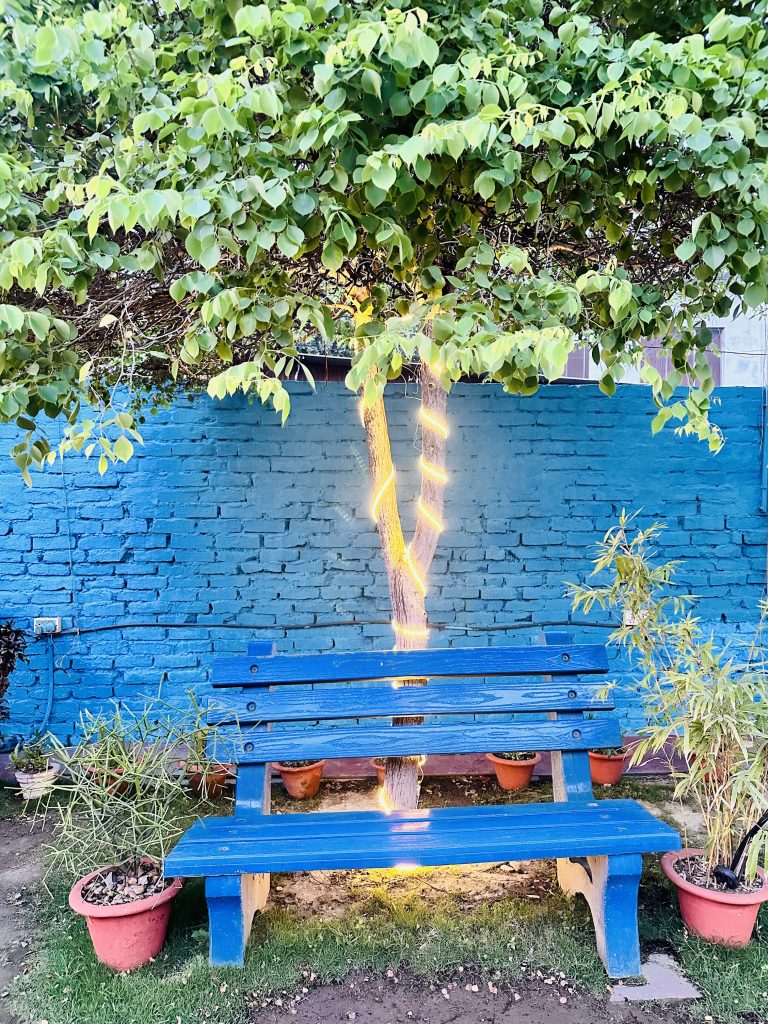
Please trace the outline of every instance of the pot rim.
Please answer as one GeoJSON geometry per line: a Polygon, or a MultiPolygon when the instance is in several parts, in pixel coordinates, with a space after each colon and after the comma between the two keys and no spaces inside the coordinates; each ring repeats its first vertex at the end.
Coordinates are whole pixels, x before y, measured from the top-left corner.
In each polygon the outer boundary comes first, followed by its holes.
{"type": "Polygon", "coordinates": [[[697,896],[701,899],[720,904],[748,906],[768,901],[768,879],[763,869],[758,867],[757,872],[762,881],[762,887],[750,893],[721,892],[695,885],[684,878],[676,871],[674,865],[676,861],[690,857],[703,855],[705,851],[699,848],[686,848],[680,850],[668,851],[661,856],[661,868],[668,879],[678,888],[686,892],[697,896]]]}
{"type": "Polygon", "coordinates": [[[628,756],[628,752],[623,752],[619,754],[606,755],[593,751],[588,751],[589,758],[594,758],[601,761],[616,761],[620,760],[625,761],[628,756]]]}
{"type": "Polygon", "coordinates": [[[82,896],[82,889],[90,881],[97,876],[110,869],[110,866],[104,866],[79,879],[71,889],[68,900],[71,909],[76,913],[87,918],[114,918],[135,916],[149,910],[153,910],[174,898],[180,890],[184,882],[183,877],[175,877],[172,882],[163,892],[138,899],[132,902],[109,906],[102,906],[86,902],[82,896]]]}
{"type": "Polygon", "coordinates": [[[40,780],[45,779],[51,776],[58,776],[58,768],[54,765],[48,766],[48,768],[41,772],[26,772],[15,770],[14,771],[17,781],[21,782],[22,779],[26,781],[33,780],[40,780]]]}
{"type": "Polygon", "coordinates": [[[295,767],[285,766],[278,762],[273,762],[273,766],[282,774],[284,772],[291,774],[310,771],[319,765],[322,766],[326,764],[326,759],[320,759],[302,767],[295,767]]]}
{"type": "Polygon", "coordinates": [[[199,764],[191,764],[182,762],[187,774],[213,775],[224,774],[233,774],[235,765],[232,763],[226,763],[212,762],[206,766],[199,764]]]}
{"type": "Polygon", "coordinates": [[[540,752],[536,752],[533,758],[518,760],[506,758],[501,758],[492,753],[486,753],[485,755],[488,760],[495,764],[516,766],[533,767],[542,761],[542,755],[540,752]]]}

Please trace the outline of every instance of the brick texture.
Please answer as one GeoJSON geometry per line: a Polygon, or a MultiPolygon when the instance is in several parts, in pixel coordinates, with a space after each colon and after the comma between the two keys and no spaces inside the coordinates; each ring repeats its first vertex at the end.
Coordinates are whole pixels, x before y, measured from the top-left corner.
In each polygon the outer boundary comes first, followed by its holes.
{"type": "MultiPolygon", "coordinates": [[[[387,625],[286,631],[284,627],[350,619],[389,619],[377,536],[369,515],[370,490],[355,398],[340,384],[323,384],[315,392],[293,385],[293,412],[285,427],[268,411],[245,400],[182,400],[144,425],[145,443],[132,462],[99,478],[94,465],[74,456],[35,477],[33,489],[25,489],[10,459],[0,460],[0,613],[31,627],[32,616],[61,615],[65,628],[178,622],[190,628],[127,628],[56,638],[52,726],[61,737],[73,736],[82,707],[96,708],[116,698],[137,704],[151,696],[176,701],[187,688],[207,692],[211,661],[218,653],[242,651],[249,637],[275,638],[281,650],[312,651],[390,646],[393,637],[387,625]]],[[[626,386],[608,400],[593,386],[549,386],[530,398],[507,397],[497,387],[461,385],[451,395],[446,525],[431,575],[428,603],[432,621],[453,627],[527,624],[521,631],[466,635],[456,628],[433,634],[433,644],[531,642],[539,623],[568,617],[563,581],[585,579],[595,543],[623,509],[642,509],[641,521],[667,520],[661,554],[686,559],[680,578],[686,588],[702,596],[698,613],[723,637],[753,628],[765,582],[766,519],[759,511],[761,392],[757,389],[724,389],[717,416],[729,440],[717,458],[692,439],[650,435],[652,405],[646,388],[626,386]]],[[[387,401],[405,525],[413,525],[418,471],[416,393],[393,386],[387,401]]],[[[3,732],[28,733],[45,717],[49,682],[47,640],[32,645],[30,665],[16,671],[10,694],[12,717],[3,732]]],[[[630,729],[639,723],[630,667],[616,659],[617,699],[630,729]]],[[[604,631],[575,628],[578,640],[604,638],[604,631]]],[[[6,428],[1,438],[9,448],[14,436],[6,428]]]]}

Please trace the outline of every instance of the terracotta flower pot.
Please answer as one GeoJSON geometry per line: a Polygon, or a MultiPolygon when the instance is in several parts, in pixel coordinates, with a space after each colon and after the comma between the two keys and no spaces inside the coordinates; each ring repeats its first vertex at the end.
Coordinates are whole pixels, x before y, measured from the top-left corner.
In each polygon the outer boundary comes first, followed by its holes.
{"type": "Polygon", "coordinates": [[[102,868],[80,879],[74,886],[69,895],[69,906],[78,914],[85,918],[96,956],[99,961],[117,971],[129,971],[146,963],[158,954],[165,941],[172,901],[182,887],[183,879],[177,878],[161,893],[128,903],[111,906],[100,906],[86,902],[82,897],[82,889],[89,881],[103,872],[102,868]]]}
{"type": "Polygon", "coordinates": [[[195,765],[187,765],[186,771],[190,789],[199,799],[215,799],[221,796],[225,790],[234,765],[226,764],[216,764],[207,766],[195,765]]]}
{"type": "Polygon", "coordinates": [[[761,904],[768,901],[768,880],[763,870],[758,868],[758,874],[763,886],[750,894],[728,891],[721,892],[694,885],[675,871],[675,864],[678,860],[703,854],[703,850],[686,848],[679,851],[666,852],[661,859],[661,867],[667,877],[676,887],[682,919],[688,932],[710,942],[733,948],[745,947],[749,943],[761,904]]]}
{"type": "Polygon", "coordinates": [[[109,795],[123,795],[129,791],[131,787],[131,782],[122,779],[124,772],[123,767],[117,767],[106,770],[92,766],[85,768],[88,775],[97,779],[109,795]]]}
{"type": "Polygon", "coordinates": [[[274,767],[280,772],[283,784],[289,796],[295,799],[306,799],[315,796],[319,790],[321,780],[325,763],[324,759],[310,765],[299,767],[293,767],[275,763],[274,767]]]}
{"type": "Polygon", "coordinates": [[[383,763],[379,763],[378,759],[371,759],[369,762],[370,766],[375,770],[378,782],[379,785],[383,785],[386,772],[386,765],[383,763]]]}
{"type": "Polygon", "coordinates": [[[15,776],[20,788],[24,800],[38,799],[49,794],[53,790],[59,771],[54,767],[49,767],[46,771],[31,773],[16,771],[15,776]]]}
{"type": "Polygon", "coordinates": [[[486,758],[493,764],[497,779],[501,788],[508,791],[522,789],[530,784],[534,768],[541,760],[541,754],[537,752],[533,758],[521,760],[512,760],[499,757],[492,753],[487,753],[486,758]]]}
{"type": "Polygon", "coordinates": [[[609,785],[616,784],[620,779],[623,773],[627,757],[626,752],[614,755],[605,755],[590,751],[589,756],[590,771],[592,782],[597,785],[609,785]]]}

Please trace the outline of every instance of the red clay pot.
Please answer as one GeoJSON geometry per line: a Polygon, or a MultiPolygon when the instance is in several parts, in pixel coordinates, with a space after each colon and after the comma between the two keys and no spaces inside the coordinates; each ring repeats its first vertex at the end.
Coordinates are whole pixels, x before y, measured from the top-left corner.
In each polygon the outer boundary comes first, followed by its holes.
{"type": "Polygon", "coordinates": [[[220,797],[225,790],[234,765],[222,764],[215,765],[209,765],[205,768],[200,765],[188,765],[186,769],[190,789],[198,798],[211,800],[220,797]]]}
{"type": "Polygon", "coordinates": [[[131,787],[130,781],[123,780],[124,770],[122,767],[118,767],[106,770],[93,766],[90,766],[85,769],[89,776],[97,779],[99,783],[109,795],[115,795],[119,796],[127,793],[131,787]]]}
{"type": "Polygon", "coordinates": [[[537,753],[534,758],[523,760],[511,760],[498,757],[494,754],[488,752],[485,757],[493,764],[497,779],[501,788],[508,791],[522,789],[530,784],[534,768],[541,760],[541,754],[537,753]]]}
{"type": "Polygon", "coordinates": [[[384,784],[386,770],[386,765],[378,763],[376,759],[371,759],[369,762],[370,766],[375,770],[379,786],[384,784]]]}
{"type": "Polygon", "coordinates": [[[627,757],[625,753],[614,755],[605,755],[590,751],[589,756],[590,771],[592,782],[597,785],[609,785],[616,784],[620,779],[623,773],[627,757]]]}
{"type": "Polygon", "coordinates": [[[666,852],[661,859],[661,867],[667,877],[676,887],[682,919],[688,932],[710,942],[733,948],[741,948],[749,944],[761,903],[768,901],[768,880],[763,870],[758,867],[758,875],[762,881],[762,887],[752,893],[720,892],[693,885],[676,872],[674,865],[678,860],[702,854],[700,849],[685,848],[679,851],[666,852]]]}
{"type": "Polygon", "coordinates": [[[74,886],[69,895],[69,905],[78,914],[85,918],[96,956],[98,960],[116,971],[128,971],[140,966],[157,956],[165,941],[172,901],[182,887],[183,879],[177,878],[162,893],[124,904],[113,906],[100,906],[88,903],[82,897],[82,888],[93,878],[108,869],[101,868],[80,879],[74,886]]]}
{"type": "Polygon", "coordinates": [[[283,784],[289,796],[295,799],[306,799],[315,796],[319,790],[324,766],[327,761],[321,760],[310,765],[303,767],[289,767],[275,762],[274,767],[280,772],[283,784]]]}

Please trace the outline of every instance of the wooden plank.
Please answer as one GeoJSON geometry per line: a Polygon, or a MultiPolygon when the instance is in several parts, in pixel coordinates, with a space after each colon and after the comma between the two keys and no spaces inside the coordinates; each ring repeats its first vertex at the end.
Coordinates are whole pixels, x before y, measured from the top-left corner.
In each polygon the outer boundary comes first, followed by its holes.
{"type": "Polygon", "coordinates": [[[608,667],[605,648],[600,645],[434,649],[421,651],[390,651],[301,655],[277,655],[270,657],[233,657],[218,659],[213,665],[213,683],[217,686],[261,686],[291,683],[347,682],[381,679],[488,676],[567,675],[605,673],[608,667]]]}
{"type": "MultiPolygon", "coordinates": [[[[558,801],[573,800],[593,800],[593,793],[588,753],[584,752],[553,751],[551,758],[554,799],[558,801]]],[[[562,709],[552,709],[548,716],[553,720],[566,721],[574,727],[578,727],[583,718],[582,710],[570,709],[564,714],[562,709]]],[[[561,646],[572,641],[571,634],[561,631],[544,631],[543,640],[547,646],[561,646]]],[[[600,682],[597,689],[604,688],[605,683],[600,682]]]]}
{"type": "MultiPolygon", "coordinates": [[[[589,826],[596,820],[629,827],[644,826],[650,813],[633,800],[603,800],[575,804],[541,803],[514,805],[487,805],[430,809],[396,812],[386,816],[391,823],[386,828],[392,833],[429,829],[436,818],[457,831],[496,829],[509,822],[510,806],[514,807],[514,826],[516,830],[555,828],[566,818],[574,830],[589,826]]],[[[272,829],[278,829],[281,842],[301,841],[308,835],[319,840],[326,838],[330,841],[342,831],[347,837],[380,836],[382,812],[377,810],[356,812],[299,812],[279,815],[279,825],[270,825],[259,833],[264,842],[275,839],[272,829]]],[[[243,827],[248,828],[253,824],[253,818],[233,817],[203,819],[187,833],[185,842],[202,844],[211,843],[211,827],[215,828],[217,842],[237,841],[243,827]]]]}
{"type": "Polygon", "coordinates": [[[407,865],[434,865],[651,852],[680,848],[678,833],[646,812],[628,819],[605,808],[609,801],[601,801],[590,817],[588,804],[560,805],[557,821],[536,824],[535,815],[527,814],[528,828],[518,827],[525,819],[514,805],[506,808],[506,814],[496,817],[492,826],[477,829],[469,817],[462,829],[441,809],[433,810],[428,818],[409,819],[407,811],[388,815],[368,812],[346,812],[330,834],[319,835],[312,825],[325,815],[312,815],[306,830],[288,839],[283,829],[294,815],[265,817],[253,825],[242,823],[235,837],[219,841],[217,823],[228,819],[210,819],[195,826],[193,831],[208,833],[208,841],[191,843],[185,837],[165,861],[168,873],[184,875],[218,875],[244,872],[340,869],[345,868],[390,868],[407,865]],[[358,830],[360,813],[368,816],[379,831],[358,830]]]}
{"type": "Polygon", "coordinates": [[[246,730],[234,739],[235,758],[240,764],[338,757],[404,756],[422,754],[491,752],[509,750],[584,750],[616,745],[620,740],[620,727],[615,719],[585,720],[574,727],[567,723],[551,721],[492,723],[487,718],[480,722],[461,724],[439,724],[394,726],[316,727],[276,730],[269,733],[251,735],[246,730]]]}
{"type": "Polygon", "coordinates": [[[226,701],[227,711],[215,706],[207,719],[213,724],[291,721],[311,721],[323,719],[351,719],[382,716],[415,716],[428,714],[541,712],[559,709],[612,709],[612,703],[597,696],[604,686],[602,682],[565,681],[548,683],[541,681],[520,682],[490,679],[467,682],[433,680],[420,687],[394,687],[389,683],[343,686],[323,686],[310,691],[288,687],[277,689],[258,688],[242,693],[232,693],[226,701]]]}
{"type": "Polygon", "coordinates": [[[262,657],[276,655],[277,651],[277,645],[275,642],[266,640],[252,640],[248,642],[246,654],[250,658],[256,657],[260,658],[262,657]]]}

